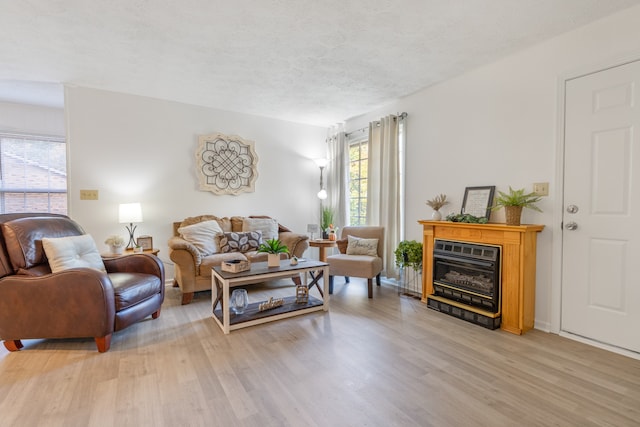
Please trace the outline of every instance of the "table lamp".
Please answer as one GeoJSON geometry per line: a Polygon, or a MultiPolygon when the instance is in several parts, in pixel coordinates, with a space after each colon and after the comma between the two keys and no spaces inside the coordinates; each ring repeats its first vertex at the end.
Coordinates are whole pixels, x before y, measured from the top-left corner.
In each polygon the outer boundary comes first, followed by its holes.
{"type": "Polygon", "coordinates": [[[138,223],[143,222],[143,220],[140,203],[129,203],[125,204],[119,204],[119,223],[130,223],[126,228],[129,233],[130,239],[126,249],[134,249],[136,245],[134,237],[135,230],[137,227],[132,223],[138,223]]]}

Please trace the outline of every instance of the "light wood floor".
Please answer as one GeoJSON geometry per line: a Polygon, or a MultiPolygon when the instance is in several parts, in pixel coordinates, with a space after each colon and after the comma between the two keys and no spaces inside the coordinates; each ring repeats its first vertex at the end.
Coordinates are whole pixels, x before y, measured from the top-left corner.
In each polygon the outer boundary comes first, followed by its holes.
{"type": "MultiPolygon", "coordinates": [[[[160,319],[144,321],[114,335],[110,352],[98,354],[92,340],[25,341],[25,348],[15,354],[0,350],[0,426],[449,426],[638,426],[640,422],[640,361],[629,358],[543,332],[532,331],[521,337],[476,326],[431,310],[414,298],[398,296],[393,286],[374,287],[374,299],[366,299],[366,283],[354,278],[348,286],[338,277],[329,313],[314,313],[232,332],[226,337],[210,317],[210,293],[199,294],[191,305],[181,307],[179,291],[169,287],[160,319]]],[[[290,290],[288,281],[248,288],[252,302],[290,290]]]]}

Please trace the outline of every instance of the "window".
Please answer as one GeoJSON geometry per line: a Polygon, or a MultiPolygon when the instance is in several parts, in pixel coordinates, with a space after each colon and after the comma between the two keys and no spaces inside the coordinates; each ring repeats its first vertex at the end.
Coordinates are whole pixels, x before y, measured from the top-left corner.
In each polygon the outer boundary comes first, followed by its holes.
{"type": "Polygon", "coordinates": [[[366,225],[367,219],[368,175],[368,140],[362,140],[349,144],[349,151],[349,224],[355,226],[362,225],[366,225]]]}
{"type": "Polygon", "coordinates": [[[64,138],[36,136],[0,134],[0,213],[40,212],[67,214],[67,207],[66,144],[64,138]]]}

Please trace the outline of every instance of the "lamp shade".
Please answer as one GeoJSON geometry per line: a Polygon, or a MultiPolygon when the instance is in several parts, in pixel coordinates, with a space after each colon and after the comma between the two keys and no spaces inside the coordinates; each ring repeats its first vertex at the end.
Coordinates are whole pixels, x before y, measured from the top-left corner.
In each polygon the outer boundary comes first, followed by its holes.
{"type": "Polygon", "coordinates": [[[119,204],[119,223],[134,223],[143,222],[141,207],[141,203],[129,203],[125,204],[119,204]]]}
{"type": "Polygon", "coordinates": [[[328,159],[324,158],[317,158],[319,159],[315,159],[314,161],[318,167],[323,168],[327,166],[328,164],[328,159]]]}

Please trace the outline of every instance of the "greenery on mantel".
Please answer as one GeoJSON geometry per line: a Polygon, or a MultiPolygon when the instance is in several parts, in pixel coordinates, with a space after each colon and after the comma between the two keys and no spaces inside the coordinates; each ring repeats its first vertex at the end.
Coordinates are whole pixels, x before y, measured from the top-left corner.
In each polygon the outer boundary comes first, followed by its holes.
{"type": "Polygon", "coordinates": [[[488,219],[485,217],[477,217],[470,214],[452,214],[447,215],[445,219],[448,221],[454,222],[469,223],[473,223],[484,224],[488,222],[488,219]]]}

